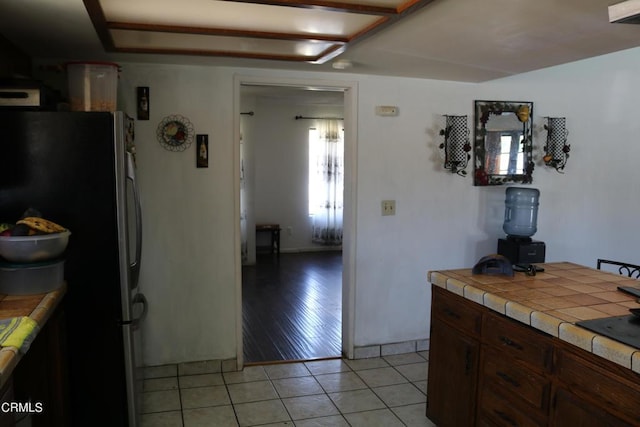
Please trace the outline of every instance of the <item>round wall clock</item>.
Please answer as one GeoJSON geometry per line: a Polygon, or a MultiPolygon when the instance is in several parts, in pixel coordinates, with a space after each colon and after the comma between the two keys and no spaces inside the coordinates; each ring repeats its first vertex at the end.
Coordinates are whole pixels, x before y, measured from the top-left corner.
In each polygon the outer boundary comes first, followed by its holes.
{"type": "Polygon", "coordinates": [[[176,152],[179,151],[183,151],[190,146],[194,138],[194,131],[193,126],[188,119],[180,115],[170,115],[163,119],[158,126],[157,133],[158,142],[167,150],[176,152]]]}

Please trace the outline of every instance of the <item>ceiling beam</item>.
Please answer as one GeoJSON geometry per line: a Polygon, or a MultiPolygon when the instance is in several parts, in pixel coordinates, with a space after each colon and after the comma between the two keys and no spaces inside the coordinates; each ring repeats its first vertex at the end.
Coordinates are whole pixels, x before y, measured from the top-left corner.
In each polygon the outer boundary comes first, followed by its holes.
{"type": "Polygon", "coordinates": [[[115,47],[113,40],[106,24],[106,18],[98,0],[83,0],[84,5],[91,20],[98,36],[102,44],[106,51],[113,51],[115,47]]]}
{"type": "Polygon", "coordinates": [[[295,33],[283,33],[241,30],[234,29],[174,26],[150,24],[113,22],[108,22],[106,27],[110,30],[128,30],[167,33],[191,34],[236,37],[242,37],[268,39],[276,39],[300,41],[327,41],[335,43],[348,43],[352,37],[338,37],[330,35],[295,33]]]}
{"type": "Polygon", "coordinates": [[[172,55],[181,55],[231,57],[253,59],[275,60],[297,62],[323,63],[322,58],[332,55],[335,50],[339,50],[342,46],[332,46],[324,51],[320,54],[312,57],[308,56],[298,55],[268,54],[264,54],[257,52],[242,52],[234,51],[212,50],[180,49],[141,48],[124,47],[115,49],[116,51],[124,53],[140,53],[172,55]]]}
{"type": "Polygon", "coordinates": [[[398,0],[397,6],[380,6],[373,4],[359,4],[357,0],[346,2],[331,0],[223,0],[241,3],[267,5],[278,7],[292,7],[312,9],[322,9],[345,14],[362,14],[370,15],[374,21],[360,28],[354,29],[352,34],[337,35],[295,32],[255,31],[236,28],[217,28],[191,26],[108,21],[101,6],[101,0],[82,0],[97,33],[106,51],[184,55],[240,57],[258,59],[269,59],[291,61],[303,61],[315,63],[324,63],[343,53],[348,47],[369,37],[425,6],[435,0],[398,0]],[[113,31],[140,31],[152,33],[177,34],[253,39],[269,39],[308,43],[322,42],[332,44],[320,54],[312,56],[258,52],[241,50],[233,51],[218,49],[167,48],[136,46],[116,46],[113,31]]]}
{"type": "Polygon", "coordinates": [[[400,11],[400,5],[398,8],[342,2],[338,1],[318,0],[224,0],[242,3],[249,3],[267,5],[293,7],[323,10],[338,12],[360,14],[388,16],[397,15],[400,11]]]}

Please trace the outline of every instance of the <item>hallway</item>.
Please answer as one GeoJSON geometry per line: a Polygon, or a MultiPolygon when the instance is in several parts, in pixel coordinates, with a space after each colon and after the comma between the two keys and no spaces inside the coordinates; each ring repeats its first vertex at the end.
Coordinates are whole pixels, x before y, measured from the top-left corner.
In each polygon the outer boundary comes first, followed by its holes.
{"type": "Polygon", "coordinates": [[[338,251],[324,251],[326,252],[282,253],[279,259],[274,255],[258,255],[256,265],[243,267],[243,334],[245,363],[280,361],[305,360],[341,356],[342,276],[342,253],[338,251]]]}

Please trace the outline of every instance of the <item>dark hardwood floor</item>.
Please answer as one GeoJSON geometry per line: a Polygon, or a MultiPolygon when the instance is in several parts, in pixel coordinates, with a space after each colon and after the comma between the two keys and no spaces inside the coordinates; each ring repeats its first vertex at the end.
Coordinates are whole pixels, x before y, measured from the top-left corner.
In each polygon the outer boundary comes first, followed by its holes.
{"type": "Polygon", "coordinates": [[[279,259],[274,255],[258,255],[256,266],[244,266],[242,271],[243,279],[243,335],[244,357],[246,363],[299,360],[306,360],[331,357],[339,357],[341,353],[342,253],[337,251],[326,252],[282,253],[279,259]]]}

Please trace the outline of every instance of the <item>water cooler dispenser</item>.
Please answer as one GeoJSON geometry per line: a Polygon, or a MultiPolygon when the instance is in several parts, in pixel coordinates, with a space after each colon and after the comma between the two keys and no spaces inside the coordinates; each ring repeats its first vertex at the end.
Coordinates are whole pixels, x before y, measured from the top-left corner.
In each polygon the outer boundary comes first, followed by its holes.
{"type": "MultiPolygon", "coordinates": [[[[506,189],[505,210],[503,229],[507,234],[507,238],[500,238],[498,242],[498,254],[502,255],[509,259],[516,269],[527,269],[532,264],[545,262],[545,243],[530,239],[537,232],[537,216],[540,193],[538,189],[530,188],[510,187],[506,189]]],[[[537,266],[538,272],[542,269],[537,266]]]]}

